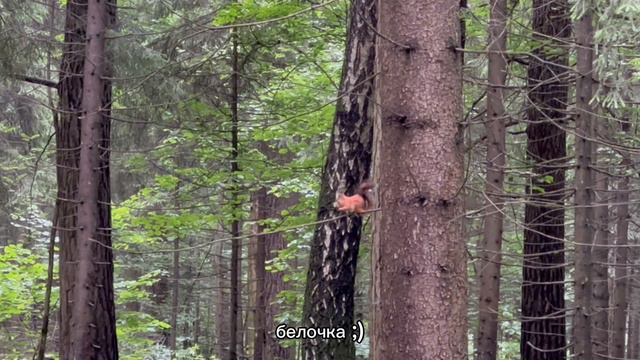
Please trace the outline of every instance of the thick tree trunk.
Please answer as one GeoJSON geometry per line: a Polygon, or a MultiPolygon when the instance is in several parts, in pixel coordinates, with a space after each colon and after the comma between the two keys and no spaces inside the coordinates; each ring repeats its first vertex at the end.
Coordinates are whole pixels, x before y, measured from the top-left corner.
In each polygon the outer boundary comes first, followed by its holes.
{"type": "Polygon", "coordinates": [[[491,14],[489,29],[489,52],[487,102],[486,142],[487,146],[487,172],[485,186],[485,196],[487,200],[485,217],[483,242],[480,249],[479,278],[479,307],[477,337],[477,360],[495,360],[497,355],[498,320],[500,295],[500,278],[503,226],[505,154],[505,127],[506,117],[503,100],[503,88],[506,82],[507,66],[505,55],[507,36],[506,24],[508,17],[507,0],[493,0],[490,2],[491,14]]]}
{"type": "Polygon", "coordinates": [[[110,85],[102,79],[109,70],[106,63],[105,34],[107,23],[114,18],[108,14],[108,3],[91,0],[86,3],[69,3],[67,11],[66,44],[62,67],[60,90],[61,105],[64,115],[57,126],[58,136],[60,196],[66,205],[61,215],[62,236],[61,267],[61,309],[62,321],[60,353],[62,359],[91,359],[95,358],[118,359],[115,325],[115,312],[113,288],[113,266],[112,257],[110,232],[111,228],[109,178],[109,112],[104,110],[110,107],[110,85]],[[80,68],[83,68],[81,80],[77,79],[80,68]],[[80,155],[74,155],[79,146],[80,155]],[[71,175],[77,167],[77,176],[71,175]],[[83,24],[86,23],[86,39],[83,24]],[[78,54],[85,54],[86,60],[78,54]]]}
{"type": "MultiPolygon", "coordinates": [[[[321,184],[318,214],[318,221],[330,219],[339,215],[333,206],[337,193],[344,191],[351,195],[359,183],[369,177],[372,157],[373,102],[372,98],[375,58],[374,29],[377,19],[376,0],[353,0],[350,8],[345,57],[340,88],[340,98],[337,103],[336,115],[321,184]]],[[[354,321],[354,301],[356,268],[362,224],[362,218],[357,215],[319,224],[316,228],[311,246],[303,312],[303,326],[318,328],[322,327],[343,328],[349,335],[354,321]]],[[[336,339],[303,339],[304,359],[355,359],[354,342],[336,339]]]]}
{"type": "Polygon", "coordinates": [[[576,310],[574,318],[574,352],[577,359],[584,360],[591,360],[593,356],[592,339],[592,293],[593,289],[592,266],[593,220],[593,188],[594,182],[592,150],[593,129],[592,110],[590,103],[592,97],[593,73],[593,30],[591,6],[587,1],[585,11],[575,24],[575,29],[577,45],[577,60],[576,101],[577,113],[575,118],[576,128],[576,166],[575,219],[575,300],[576,310]]]}
{"type": "MultiPolygon", "coordinates": [[[[267,235],[260,235],[255,238],[252,251],[254,287],[253,292],[254,322],[253,351],[255,360],[287,360],[291,358],[291,351],[281,346],[275,338],[274,329],[279,325],[275,323],[275,317],[279,312],[279,307],[276,302],[276,297],[278,293],[286,288],[283,278],[283,274],[266,271],[266,263],[277,257],[278,251],[286,249],[286,243],[281,232],[267,235]]],[[[266,189],[261,189],[254,195],[255,219],[265,220],[279,217],[281,212],[297,202],[297,197],[283,198],[268,194],[266,189]]],[[[266,146],[262,150],[272,161],[277,156],[273,151],[265,150],[266,146]]],[[[258,224],[254,231],[259,234],[269,229],[258,224]]]]}
{"type": "MultiPolygon", "coordinates": [[[[278,324],[276,322],[276,317],[280,314],[281,310],[280,306],[276,303],[277,296],[281,291],[286,290],[289,286],[284,282],[283,272],[265,272],[265,287],[264,291],[265,305],[265,321],[266,327],[265,331],[266,341],[264,353],[264,360],[287,360],[292,359],[293,352],[291,348],[284,348],[275,338],[274,330],[278,324]]],[[[266,262],[275,258],[280,250],[284,250],[287,246],[285,239],[280,232],[280,234],[267,235],[265,239],[266,257],[266,262]]],[[[277,213],[287,208],[298,200],[294,197],[290,199],[274,199],[275,203],[274,208],[277,213]]]]}
{"type": "Polygon", "coordinates": [[[372,359],[467,359],[467,283],[465,243],[462,234],[462,201],[459,195],[463,185],[462,133],[459,124],[462,114],[461,63],[459,57],[460,26],[458,4],[450,1],[389,0],[380,2],[378,31],[386,37],[377,39],[378,52],[376,94],[376,173],[380,190],[381,213],[375,215],[374,262],[374,312],[372,359]]]}
{"type": "Polygon", "coordinates": [[[526,191],[524,243],[523,274],[521,313],[521,359],[526,360],[566,360],[564,268],[565,264],[564,243],[565,232],[564,224],[566,134],[564,130],[568,92],[567,57],[566,51],[560,51],[563,39],[567,39],[570,31],[567,0],[533,0],[533,36],[543,45],[533,51],[536,57],[531,57],[528,72],[530,90],[529,95],[527,138],[527,153],[532,165],[532,177],[526,191]]]}
{"type": "MultiPolygon", "coordinates": [[[[619,182],[616,198],[617,220],[616,228],[615,267],[614,289],[612,303],[613,309],[611,325],[612,331],[611,337],[610,352],[611,358],[623,358],[625,354],[625,338],[627,327],[628,297],[628,256],[629,214],[629,201],[630,197],[629,182],[629,177],[625,174],[619,182]]],[[[625,158],[622,164],[622,170],[625,171],[631,163],[629,159],[625,158]]],[[[631,340],[631,331],[628,336],[631,340]]]]}

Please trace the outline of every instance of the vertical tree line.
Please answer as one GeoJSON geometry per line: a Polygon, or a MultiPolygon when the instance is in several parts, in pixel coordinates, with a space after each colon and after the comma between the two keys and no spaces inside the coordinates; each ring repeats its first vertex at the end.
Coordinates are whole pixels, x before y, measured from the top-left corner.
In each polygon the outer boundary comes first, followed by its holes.
{"type": "Polygon", "coordinates": [[[111,228],[109,171],[111,84],[106,80],[110,75],[111,67],[107,53],[106,40],[107,29],[115,23],[115,3],[91,0],[86,2],[76,2],[68,4],[66,12],[65,43],[59,83],[60,113],[56,126],[59,213],[58,230],[60,237],[60,302],[61,306],[60,355],[62,359],[103,357],[113,359],[118,358],[115,324],[115,313],[113,283],[113,255],[111,249],[111,228]]]}
{"type": "Polygon", "coordinates": [[[294,1],[127,2],[116,15],[116,1],[28,2],[5,0],[0,6],[0,252],[0,358],[47,358],[58,352],[61,359],[125,358],[314,359],[631,359],[640,357],[640,294],[637,290],[637,222],[639,87],[637,4],[630,0],[604,2],[555,0],[505,1],[334,0],[314,3],[294,1]],[[373,201],[362,215],[336,209],[340,195],[355,195],[363,181],[374,183],[373,201]],[[296,336],[275,332],[282,327],[296,330],[296,336]]]}
{"type": "Polygon", "coordinates": [[[521,355],[523,359],[565,359],[566,334],[565,319],[565,215],[564,204],[566,197],[566,133],[569,80],[567,51],[564,47],[571,30],[567,3],[563,1],[532,1],[533,10],[532,25],[534,39],[540,39],[540,45],[533,50],[534,57],[529,58],[528,74],[527,133],[527,155],[532,167],[532,174],[527,187],[527,201],[525,205],[522,297],[521,304],[521,355]],[[559,50],[549,51],[552,47],[559,50]]]}

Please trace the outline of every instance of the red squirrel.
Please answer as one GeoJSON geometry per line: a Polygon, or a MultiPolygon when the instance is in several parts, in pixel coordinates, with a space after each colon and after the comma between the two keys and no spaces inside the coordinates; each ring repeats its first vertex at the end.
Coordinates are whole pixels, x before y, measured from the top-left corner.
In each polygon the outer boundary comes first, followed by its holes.
{"type": "Polygon", "coordinates": [[[358,186],[355,194],[351,196],[347,196],[341,193],[338,197],[336,207],[338,212],[353,213],[360,215],[371,209],[373,202],[373,191],[374,185],[368,181],[364,181],[358,186]]]}

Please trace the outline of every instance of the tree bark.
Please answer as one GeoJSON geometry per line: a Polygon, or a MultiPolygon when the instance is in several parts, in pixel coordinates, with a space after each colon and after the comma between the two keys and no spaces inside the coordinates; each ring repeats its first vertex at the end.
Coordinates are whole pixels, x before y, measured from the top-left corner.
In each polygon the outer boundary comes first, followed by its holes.
{"type": "MultiPolygon", "coordinates": [[[[629,342],[627,349],[627,359],[640,359],[640,320],[635,312],[639,308],[638,305],[637,291],[634,291],[633,286],[630,286],[629,291],[632,296],[629,297],[629,328],[628,334],[629,342]]],[[[630,283],[633,284],[633,281],[630,283]]]]}
{"type": "MultiPolygon", "coordinates": [[[[372,158],[373,103],[372,99],[375,58],[374,29],[377,19],[377,0],[353,0],[350,7],[345,56],[335,118],[327,157],[323,171],[317,220],[322,221],[339,216],[333,206],[338,192],[345,191],[351,195],[358,184],[369,177],[372,158]]],[[[303,311],[303,327],[316,327],[343,328],[349,335],[354,322],[354,301],[356,268],[362,224],[362,217],[350,216],[320,224],[316,227],[311,245],[303,311]]],[[[303,339],[304,359],[355,359],[355,346],[351,340],[325,339],[318,337],[314,339],[303,339]]]]}
{"type": "MultiPolygon", "coordinates": [[[[253,351],[255,360],[287,360],[291,358],[291,353],[290,349],[282,347],[274,337],[274,330],[277,326],[275,319],[280,310],[276,300],[277,295],[286,288],[282,273],[266,271],[266,263],[277,257],[278,251],[286,249],[286,243],[282,233],[275,233],[266,235],[260,235],[255,238],[253,249],[253,270],[255,286],[253,298],[253,303],[255,308],[253,320],[254,326],[254,338],[253,351]]],[[[281,212],[297,202],[297,197],[282,198],[268,194],[265,187],[254,194],[255,220],[273,219],[279,217],[281,212]]],[[[266,143],[261,151],[272,160],[276,160],[276,153],[267,149],[266,143]]],[[[255,230],[257,234],[270,230],[266,227],[258,224],[255,230]]]]}
{"type": "Polygon", "coordinates": [[[577,21],[575,27],[577,50],[576,109],[576,161],[575,226],[575,300],[576,310],[574,318],[574,352],[577,359],[588,360],[593,359],[592,336],[592,293],[593,289],[592,268],[592,245],[594,233],[593,228],[593,189],[594,181],[592,152],[593,126],[591,101],[593,81],[593,31],[591,3],[587,2],[583,13],[577,21]]]}
{"type": "MultiPolygon", "coordinates": [[[[61,359],[92,359],[97,358],[118,359],[115,325],[115,312],[113,288],[113,268],[110,233],[110,198],[108,165],[109,143],[109,114],[103,110],[110,107],[110,85],[106,85],[103,79],[107,72],[106,67],[105,33],[110,19],[107,2],[95,0],[89,0],[87,5],[69,4],[70,8],[80,9],[86,7],[86,16],[72,21],[86,21],[86,41],[84,49],[86,59],[83,63],[81,108],[82,114],[79,119],[80,154],[78,164],[77,191],[77,224],[75,228],[75,241],[63,244],[69,257],[60,256],[65,268],[62,290],[64,303],[63,323],[68,340],[63,341],[61,359]]],[[[68,11],[68,16],[77,15],[68,11]]],[[[67,152],[72,149],[60,149],[67,152]]]]}
{"type": "MultiPolygon", "coordinates": [[[[629,220],[630,216],[629,211],[629,201],[630,197],[629,178],[625,173],[619,182],[616,197],[616,210],[617,214],[616,228],[615,267],[614,289],[612,303],[613,309],[611,325],[612,331],[610,350],[611,358],[624,358],[625,352],[625,337],[627,329],[628,297],[628,248],[629,220]]],[[[626,172],[626,170],[630,167],[631,161],[627,156],[622,161],[622,171],[626,172]]],[[[631,331],[629,331],[629,339],[631,340],[631,331]]],[[[629,341],[630,346],[633,341],[629,341]]]]}
{"type": "Polygon", "coordinates": [[[521,314],[521,359],[526,360],[566,360],[564,268],[565,264],[564,243],[565,234],[564,220],[566,135],[563,129],[565,125],[568,84],[566,67],[568,60],[567,52],[562,47],[563,39],[568,39],[570,32],[567,0],[533,0],[533,36],[543,45],[533,50],[535,57],[531,57],[528,70],[529,94],[527,137],[527,153],[532,165],[532,176],[526,190],[523,271],[521,314]]]}
{"type": "Polygon", "coordinates": [[[495,360],[497,355],[499,315],[501,255],[503,230],[504,186],[505,158],[505,124],[507,120],[503,100],[503,89],[506,82],[507,65],[504,53],[506,49],[507,35],[506,23],[508,19],[507,0],[491,0],[490,7],[488,73],[487,106],[486,139],[487,149],[487,172],[485,184],[486,211],[484,219],[484,234],[481,249],[479,268],[479,307],[477,337],[477,360],[495,360]]]}
{"type": "MultiPolygon", "coordinates": [[[[604,360],[609,358],[609,302],[610,298],[609,289],[609,265],[609,194],[608,190],[609,182],[609,175],[605,172],[606,170],[596,172],[595,176],[594,207],[593,211],[594,219],[594,246],[592,250],[593,270],[593,319],[592,326],[594,359],[604,360]]],[[[597,162],[597,144],[593,144],[594,160],[595,165],[597,162]]],[[[605,127],[600,127],[597,133],[602,134],[606,133],[605,127]]],[[[606,120],[601,118],[601,122],[606,120]]]]}
{"type": "MultiPolygon", "coordinates": [[[[274,334],[274,330],[278,324],[276,322],[276,316],[280,314],[281,310],[276,301],[278,295],[281,291],[286,290],[288,286],[284,279],[282,272],[273,272],[269,271],[265,273],[265,287],[264,291],[265,305],[265,321],[266,327],[265,331],[266,341],[264,355],[264,360],[291,360],[293,354],[292,349],[283,347],[277,340],[274,334]]],[[[266,236],[265,240],[266,256],[266,261],[269,261],[277,257],[278,252],[286,248],[287,244],[281,233],[266,236]]],[[[297,201],[296,197],[289,199],[273,199],[277,202],[274,206],[275,211],[278,212],[287,208],[297,201]]]]}
{"type": "MultiPolygon", "coordinates": [[[[266,313],[265,287],[266,267],[265,269],[266,258],[266,246],[264,236],[256,236],[254,241],[252,262],[253,262],[254,287],[253,302],[254,309],[253,314],[254,331],[253,354],[254,360],[264,360],[264,350],[266,343],[266,321],[265,317],[266,313]]],[[[269,205],[266,203],[267,199],[267,192],[264,187],[256,192],[254,196],[255,216],[255,220],[258,221],[270,218],[268,211],[269,205]]],[[[264,231],[264,226],[257,224],[255,232],[258,234],[264,231]]]]}
{"type": "Polygon", "coordinates": [[[230,274],[231,313],[229,334],[230,338],[228,360],[236,360],[238,357],[238,335],[239,337],[238,325],[241,319],[240,312],[240,294],[241,258],[240,222],[237,216],[241,208],[239,200],[239,186],[236,174],[239,170],[238,161],[239,150],[238,135],[238,114],[239,96],[238,92],[239,76],[239,65],[238,48],[237,29],[232,29],[232,60],[231,95],[230,104],[232,117],[231,142],[231,156],[232,198],[233,218],[231,224],[231,232],[232,240],[230,274]]]}
{"type": "Polygon", "coordinates": [[[229,281],[224,276],[230,271],[225,265],[224,246],[222,243],[214,244],[214,259],[212,263],[215,280],[215,291],[214,295],[215,303],[214,313],[215,315],[214,352],[217,358],[222,359],[226,358],[228,354],[229,339],[230,339],[228,331],[230,327],[229,324],[230,319],[229,310],[229,281]]]}
{"type": "Polygon", "coordinates": [[[174,247],[173,258],[173,268],[172,291],[171,316],[170,320],[171,330],[170,329],[169,347],[175,354],[177,342],[178,322],[177,322],[179,310],[180,265],[180,252],[178,251],[180,247],[180,241],[178,236],[176,236],[173,242],[174,247]]]}
{"type": "Polygon", "coordinates": [[[447,1],[390,0],[380,2],[378,32],[386,37],[377,39],[376,128],[376,173],[380,190],[380,206],[383,212],[375,215],[373,301],[375,314],[373,328],[372,359],[467,359],[467,282],[465,245],[462,233],[462,201],[459,195],[463,185],[462,133],[459,123],[462,113],[461,63],[459,58],[460,26],[458,4],[447,1]]]}

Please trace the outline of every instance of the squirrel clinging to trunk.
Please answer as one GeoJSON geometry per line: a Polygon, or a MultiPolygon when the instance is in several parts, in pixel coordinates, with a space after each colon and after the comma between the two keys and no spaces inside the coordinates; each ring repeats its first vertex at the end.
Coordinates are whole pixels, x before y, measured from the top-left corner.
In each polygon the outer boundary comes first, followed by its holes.
{"type": "Polygon", "coordinates": [[[360,215],[370,210],[374,202],[373,199],[373,194],[374,184],[368,181],[363,181],[357,188],[355,194],[351,196],[347,196],[341,193],[338,197],[336,207],[338,212],[353,213],[360,215]]]}

